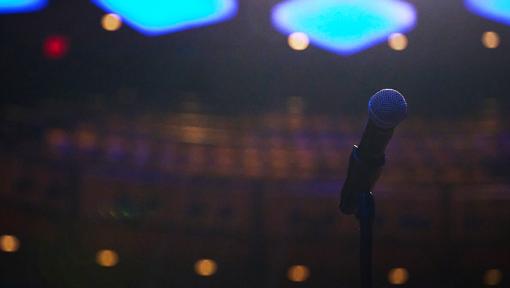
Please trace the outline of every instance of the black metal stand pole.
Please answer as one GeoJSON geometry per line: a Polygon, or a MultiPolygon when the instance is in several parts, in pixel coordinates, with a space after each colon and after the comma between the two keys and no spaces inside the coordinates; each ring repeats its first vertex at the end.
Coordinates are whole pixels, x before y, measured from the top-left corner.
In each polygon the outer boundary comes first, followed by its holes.
{"type": "Polygon", "coordinates": [[[360,266],[361,288],[373,288],[372,271],[372,231],[374,215],[374,200],[372,192],[364,192],[359,194],[359,204],[358,217],[360,224],[360,266]]]}

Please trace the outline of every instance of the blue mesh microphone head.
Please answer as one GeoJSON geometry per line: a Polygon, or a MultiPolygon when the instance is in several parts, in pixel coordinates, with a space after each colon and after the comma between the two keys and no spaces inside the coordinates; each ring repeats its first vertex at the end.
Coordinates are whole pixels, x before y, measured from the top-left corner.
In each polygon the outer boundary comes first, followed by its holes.
{"type": "Polygon", "coordinates": [[[407,112],[407,104],[402,94],[395,90],[391,89],[384,89],[379,91],[370,98],[368,106],[369,119],[378,127],[385,129],[390,129],[396,127],[400,122],[406,118],[407,112]]]}

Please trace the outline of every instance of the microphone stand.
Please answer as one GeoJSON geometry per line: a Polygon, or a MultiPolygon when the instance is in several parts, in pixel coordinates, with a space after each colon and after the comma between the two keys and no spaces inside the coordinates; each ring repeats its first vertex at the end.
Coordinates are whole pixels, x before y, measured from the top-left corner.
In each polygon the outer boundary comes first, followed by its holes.
{"type": "Polygon", "coordinates": [[[360,226],[360,266],[361,288],[373,288],[372,267],[372,233],[375,210],[374,197],[370,191],[379,177],[380,173],[385,162],[385,154],[380,156],[367,159],[361,159],[359,149],[356,145],[353,148],[349,162],[348,175],[341,192],[341,197],[340,210],[345,214],[355,214],[360,226]]]}
{"type": "Polygon", "coordinates": [[[340,209],[345,215],[355,214],[359,221],[360,227],[360,275],[362,288],[372,288],[373,284],[372,271],[372,230],[374,219],[374,198],[371,191],[378,179],[385,162],[385,149],[393,134],[395,127],[407,116],[407,104],[403,96],[397,91],[390,89],[384,89],[371,96],[368,105],[369,118],[362,136],[359,146],[354,145],[349,162],[346,178],[341,191],[340,209]]]}
{"type": "Polygon", "coordinates": [[[372,271],[372,232],[375,208],[373,195],[370,191],[359,193],[359,207],[357,215],[360,225],[360,266],[361,288],[373,288],[372,271]]]}

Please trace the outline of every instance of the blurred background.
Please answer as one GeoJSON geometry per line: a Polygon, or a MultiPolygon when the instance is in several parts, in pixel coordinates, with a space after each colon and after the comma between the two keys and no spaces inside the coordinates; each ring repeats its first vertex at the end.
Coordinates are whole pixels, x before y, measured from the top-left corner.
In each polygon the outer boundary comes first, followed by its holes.
{"type": "MultiPolygon", "coordinates": [[[[397,129],[387,151],[388,162],[375,189],[376,207],[374,262],[376,287],[508,287],[510,272],[510,148],[509,94],[510,52],[509,1],[492,1],[504,16],[494,19],[467,6],[467,1],[410,1],[416,22],[402,31],[390,31],[368,46],[353,53],[337,53],[314,44],[317,39],[303,31],[286,34],[276,27],[272,12],[278,0],[198,1],[130,1],[0,0],[1,113],[0,126],[0,287],[359,287],[358,224],[354,217],[342,215],[337,208],[351,147],[359,141],[367,116],[368,97],[383,88],[396,88],[408,99],[409,117],[397,129]],[[140,28],[132,14],[171,11],[176,14],[207,2],[234,4],[227,18],[198,26],[170,28],[156,32],[140,28]]],[[[327,24],[341,26],[341,18],[327,24]]],[[[337,5],[347,0],[329,0],[337,5]]],[[[355,3],[378,0],[351,0],[355,3]]]]}

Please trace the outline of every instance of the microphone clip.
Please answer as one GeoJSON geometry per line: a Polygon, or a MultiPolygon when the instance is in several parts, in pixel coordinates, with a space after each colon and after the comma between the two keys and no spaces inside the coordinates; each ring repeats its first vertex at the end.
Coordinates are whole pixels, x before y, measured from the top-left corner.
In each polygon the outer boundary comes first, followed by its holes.
{"type": "Polygon", "coordinates": [[[358,146],[354,145],[350,156],[347,177],[341,191],[341,199],[339,207],[342,212],[347,215],[354,214],[358,214],[360,193],[371,193],[371,190],[381,174],[381,170],[385,163],[385,156],[384,154],[380,157],[365,159],[361,157],[358,146]]]}

